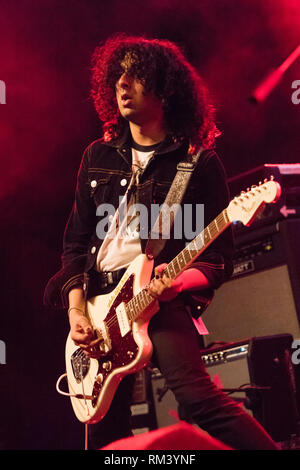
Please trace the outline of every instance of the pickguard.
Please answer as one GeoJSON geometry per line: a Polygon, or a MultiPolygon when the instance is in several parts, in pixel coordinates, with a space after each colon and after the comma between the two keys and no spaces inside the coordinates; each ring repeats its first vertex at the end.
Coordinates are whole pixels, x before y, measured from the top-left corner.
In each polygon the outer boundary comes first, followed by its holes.
{"type": "Polygon", "coordinates": [[[130,320],[128,320],[130,327],[129,331],[124,336],[124,331],[120,327],[118,319],[117,310],[118,306],[122,303],[126,303],[133,298],[133,293],[134,273],[128,279],[112,303],[109,311],[104,320],[105,326],[109,336],[111,347],[110,351],[102,358],[98,359],[99,366],[98,369],[98,377],[101,376],[101,381],[95,381],[93,392],[95,399],[91,402],[94,407],[97,402],[97,398],[106,381],[113,371],[120,368],[125,367],[135,360],[139,348],[134,338],[130,320]]]}

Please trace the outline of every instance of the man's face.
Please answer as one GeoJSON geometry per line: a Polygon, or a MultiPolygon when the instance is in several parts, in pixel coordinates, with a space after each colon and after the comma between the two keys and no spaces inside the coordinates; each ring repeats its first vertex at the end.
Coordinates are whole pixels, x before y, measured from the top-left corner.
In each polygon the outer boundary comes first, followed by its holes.
{"type": "Polygon", "coordinates": [[[138,125],[142,125],[151,121],[155,121],[161,118],[163,112],[161,100],[156,97],[153,93],[146,92],[143,84],[137,79],[130,74],[130,58],[125,57],[121,65],[124,72],[116,83],[116,96],[119,109],[122,116],[128,121],[138,125]]]}

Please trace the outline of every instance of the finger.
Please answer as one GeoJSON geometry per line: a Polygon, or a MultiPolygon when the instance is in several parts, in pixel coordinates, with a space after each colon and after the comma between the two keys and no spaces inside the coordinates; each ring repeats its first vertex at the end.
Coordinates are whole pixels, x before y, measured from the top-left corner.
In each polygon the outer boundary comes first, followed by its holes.
{"type": "Polygon", "coordinates": [[[90,341],[89,340],[89,336],[85,335],[71,335],[71,337],[75,344],[76,345],[81,347],[82,345],[87,346],[88,346],[90,341]]]}
{"type": "Polygon", "coordinates": [[[92,348],[97,348],[95,347],[99,346],[100,342],[103,341],[103,338],[98,338],[94,340],[89,343],[89,347],[92,348]]]}
{"type": "Polygon", "coordinates": [[[155,275],[156,277],[157,275],[157,278],[161,277],[161,275],[164,270],[167,266],[166,262],[165,264],[164,262],[163,264],[161,264],[155,267],[154,271],[155,275]]]}
{"type": "Polygon", "coordinates": [[[172,279],[171,279],[165,275],[164,275],[161,280],[162,280],[162,281],[167,287],[171,287],[172,285],[172,281],[173,283],[172,279]]]}
{"type": "Polygon", "coordinates": [[[99,347],[100,342],[104,340],[103,339],[102,337],[96,337],[96,335],[95,333],[93,337],[96,338],[92,340],[90,339],[87,341],[82,341],[82,343],[81,345],[83,349],[95,349],[98,345],[99,347]]]}
{"type": "Polygon", "coordinates": [[[80,345],[81,343],[86,345],[90,343],[90,342],[93,337],[93,331],[91,328],[87,328],[85,333],[84,328],[78,328],[77,330],[73,331],[71,329],[71,337],[76,345],[80,345]]]}
{"type": "Polygon", "coordinates": [[[146,288],[148,293],[149,293],[149,295],[156,299],[158,296],[157,290],[154,288],[150,286],[146,286],[148,287],[146,288]]]}
{"type": "Polygon", "coordinates": [[[152,297],[156,298],[161,295],[161,294],[164,290],[166,287],[164,283],[163,283],[160,278],[159,280],[155,280],[149,285],[147,289],[149,293],[152,297]]]}
{"type": "Polygon", "coordinates": [[[81,344],[80,343],[80,347],[85,355],[88,357],[97,359],[102,356],[102,352],[100,350],[98,346],[101,339],[100,339],[90,343],[89,345],[81,344]]]}
{"type": "Polygon", "coordinates": [[[153,287],[160,293],[166,288],[167,288],[171,287],[172,283],[172,280],[166,276],[164,275],[165,276],[158,278],[160,279],[154,279],[153,282],[153,287]]]}

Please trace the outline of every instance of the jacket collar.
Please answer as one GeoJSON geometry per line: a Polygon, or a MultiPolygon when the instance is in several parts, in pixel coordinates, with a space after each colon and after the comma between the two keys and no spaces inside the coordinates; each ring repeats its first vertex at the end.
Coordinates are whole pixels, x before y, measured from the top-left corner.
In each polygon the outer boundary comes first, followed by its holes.
{"type": "MultiPolygon", "coordinates": [[[[165,154],[174,151],[183,145],[183,143],[187,143],[186,139],[180,138],[175,137],[168,134],[158,147],[155,152],[156,155],[161,154],[165,154]]],[[[131,135],[129,126],[128,125],[122,135],[118,138],[104,143],[109,146],[117,149],[122,156],[126,154],[131,147],[130,143],[131,139],[131,135]]]]}

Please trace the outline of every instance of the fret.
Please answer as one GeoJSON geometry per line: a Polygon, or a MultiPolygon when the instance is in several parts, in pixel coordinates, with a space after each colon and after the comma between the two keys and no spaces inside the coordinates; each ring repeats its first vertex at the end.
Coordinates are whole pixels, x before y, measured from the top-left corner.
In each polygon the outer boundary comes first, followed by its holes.
{"type": "Polygon", "coordinates": [[[197,243],[198,251],[202,249],[203,248],[205,244],[203,234],[203,232],[201,232],[197,237],[197,239],[196,237],[197,243]],[[200,240],[200,245],[198,245],[198,243],[200,240]]]}
{"type": "Polygon", "coordinates": [[[217,230],[214,222],[213,222],[208,226],[211,239],[215,238],[218,234],[218,230],[217,230]]]}
{"type": "Polygon", "coordinates": [[[132,298],[132,302],[134,314],[136,317],[138,314],[138,308],[136,296],[132,298]]]}
{"type": "Polygon", "coordinates": [[[165,270],[167,272],[167,276],[172,279],[175,278],[177,273],[176,272],[173,265],[173,261],[171,261],[165,270]]]}
{"type": "Polygon", "coordinates": [[[141,306],[141,310],[144,310],[147,306],[146,299],[144,295],[144,291],[142,291],[137,295],[139,304],[141,306]]]}
{"type": "Polygon", "coordinates": [[[137,296],[141,298],[142,306],[142,310],[146,309],[153,300],[153,297],[149,294],[148,293],[144,288],[137,296]]]}
{"type": "Polygon", "coordinates": [[[210,234],[208,228],[208,226],[204,231],[204,245],[205,245],[209,242],[210,238],[210,234]]]}
{"type": "Polygon", "coordinates": [[[152,296],[146,292],[147,300],[148,305],[150,305],[153,301],[154,300],[152,296]]]}
{"type": "Polygon", "coordinates": [[[225,224],[230,223],[230,221],[227,213],[227,209],[224,209],[224,211],[222,213],[224,220],[225,224]]]}
{"type": "Polygon", "coordinates": [[[194,239],[188,244],[186,248],[189,252],[191,259],[195,257],[197,254],[199,250],[197,248],[196,243],[196,239],[194,239]]]}
{"type": "Polygon", "coordinates": [[[137,311],[137,315],[142,309],[140,303],[140,296],[139,293],[136,297],[135,295],[135,302],[137,311]]]}
{"type": "Polygon", "coordinates": [[[226,224],[225,212],[223,211],[220,215],[219,213],[218,220],[222,225],[223,228],[226,224]]]}
{"type": "Polygon", "coordinates": [[[168,278],[172,277],[170,275],[171,267],[171,263],[169,263],[162,273],[163,275],[165,274],[168,278]]]}
{"type": "Polygon", "coordinates": [[[150,294],[149,295],[147,291],[144,291],[145,299],[146,297],[147,306],[151,304],[153,300],[153,298],[150,294]]]}
{"type": "Polygon", "coordinates": [[[174,279],[179,273],[181,269],[180,268],[179,264],[177,262],[178,269],[175,268],[176,257],[168,264],[163,273],[166,274],[167,277],[171,279],[174,279]]]}
{"type": "Polygon", "coordinates": [[[176,276],[180,271],[180,267],[177,257],[177,255],[173,260],[174,269],[176,273],[176,276]]]}
{"type": "Polygon", "coordinates": [[[186,262],[187,265],[192,259],[191,255],[188,249],[187,250],[187,246],[182,252],[186,262]]]}
{"type": "Polygon", "coordinates": [[[186,265],[188,261],[186,259],[186,255],[185,257],[186,253],[184,248],[181,252],[181,255],[184,261],[185,265],[186,265]]]}
{"type": "Polygon", "coordinates": [[[137,319],[139,316],[141,312],[142,312],[154,301],[153,297],[144,289],[141,291],[126,304],[126,308],[127,314],[129,319],[133,321],[137,319]]]}
{"type": "Polygon", "coordinates": [[[127,314],[130,320],[134,320],[136,316],[135,309],[134,311],[134,306],[132,300],[127,303],[126,308],[127,314]]]}
{"type": "Polygon", "coordinates": [[[153,298],[146,292],[148,291],[143,290],[144,295],[143,293],[143,295],[145,299],[145,303],[147,307],[148,307],[153,300],[153,298]]]}
{"type": "Polygon", "coordinates": [[[226,226],[225,220],[224,219],[223,214],[221,214],[216,218],[216,222],[218,226],[218,230],[219,232],[223,231],[223,230],[226,226]]]}
{"type": "Polygon", "coordinates": [[[182,253],[179,253],[176,258],[177,258],[180,269],[180,270],[184,268],[186,263],[185,262],[184,257],[183,259],[182,253]]]}

